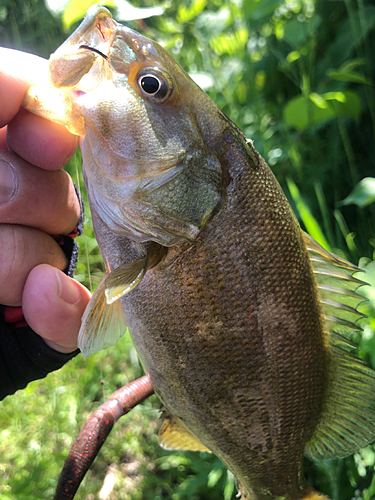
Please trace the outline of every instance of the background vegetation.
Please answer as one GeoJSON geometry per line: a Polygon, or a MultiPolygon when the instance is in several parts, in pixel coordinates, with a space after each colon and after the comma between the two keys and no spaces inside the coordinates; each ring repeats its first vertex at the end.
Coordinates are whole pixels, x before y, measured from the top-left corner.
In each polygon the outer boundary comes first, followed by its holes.
{"type": "MultiPolygon", "coordinates": [[[[123,0],[114,11],[115,17],[163,44],[181,64],[255,143],[256,147],[272,167],[303,224],[320,243],[367,269],[366,279],[374,286],[362,291],[370,300],[362,308],[370,317],[363,322],[364,333],[357,340],[360,344],[360,355],[375,368],[375,242],[374,181],[375,135],[375,7],[372,0],[209,0],[173,1],[133,0],[132,7],[153,7],[157,10],[133,10],[123,0]]],[[[73,440],[87,416],[117,388],[142,374],[131,340],[127,336],[115,347],[84,360],[79,356],[58,372],[32,384],[0,404],[0,500],[48,499],[52,497],[61,467],[73,440]]],[[[76,499],[191,499],[232,499],[237,494],[233,478],[215,457],[202,453],[171,453],[159,449],[156,436],[159,402],[154,396],[117,424],[78,493],[76,499]]],[[[48,57],[76,26],[79,19],[90,4],[90,0],[66,3],[49,0],[0,0],[0,44],[48,57]]],[[[371,446],[347,459],[319,462],[306,461],[306,474],[311,484],[337,500],[375,498],[375,447],[371,446]]],[[[76,278],[94,289],[104,270],[87,211],[85,235],[80,238],[81,252],[76,278]]],[[[68,168],[77,182],[79,161],[76,157],[68,168]]]]}

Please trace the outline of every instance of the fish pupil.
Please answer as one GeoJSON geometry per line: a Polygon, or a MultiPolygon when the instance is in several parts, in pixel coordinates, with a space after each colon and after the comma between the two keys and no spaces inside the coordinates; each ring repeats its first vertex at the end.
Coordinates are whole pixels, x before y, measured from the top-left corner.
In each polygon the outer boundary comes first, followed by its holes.
{"type": "Polygon", "coordinates": [[[161,85],[160,86],[160,81],[155,77],[151,75],[147,75],[143,77],[142,77],[140,82],[143,90],[148,94],[155,94],[159,89],[161,85]]]}

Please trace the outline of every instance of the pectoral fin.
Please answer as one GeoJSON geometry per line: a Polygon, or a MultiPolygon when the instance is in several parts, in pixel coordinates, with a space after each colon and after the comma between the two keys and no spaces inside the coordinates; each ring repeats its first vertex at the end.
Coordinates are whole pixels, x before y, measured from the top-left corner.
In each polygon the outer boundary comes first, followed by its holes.
{"type": "Polygon", "coordinates": [[[157,265],[168,250],[157,243],[152,243],[149,248],[146,257],[125,265],[119,267],[105,276],[92,297],[86,309],[82,319],[82,323],[78,338],[78,346],[85,358],[94,353],[99,351],[103,348],[114,345],[124,334],[126,330],[126,324],[125,317],[118,299],[129,292],[137,286],[144,276],[147,270],[157,265]]]}
{"type": "Polygon", "coordinates": [[[105,281],[105,293],[107,300],[107,304],[111,304],[135,288],[142,280],[147,270],[157,265],[168,250],[166,248],[156,243],[152,243],[150,246],[146,257],[128,264],[123,265],[112,271],[105,281]]]}
{"type": "Polygon", "coordinates": [[[131,263],[123,265],[112,271],[105,281],[105,293],[107,304],[109,305],[116,301],[121,297],[136,287],[140,282],[146,273],[148,265],[148,259],[144,258],[131,263]]]}
{"type": "Polygon", "coordinates": [[[162,416],[163,422],[158,434],[160,446],[168,450],[178,450],[201,451],[211,452],[206,446],[205,446],[190,432],[179,418],[164,410],[162,416]]]}
{"type": "Polygon", "coordinates": [[[99,351],[103,348],[114,345],[124,334],[126,330],[126,326],[125,317],[119,301],[107,305],[105,293],[106,282],[106,276],[99,285],[92,297],[84,313],[78,339],[78,346],[85,358],[94,353],[99,351]]]}

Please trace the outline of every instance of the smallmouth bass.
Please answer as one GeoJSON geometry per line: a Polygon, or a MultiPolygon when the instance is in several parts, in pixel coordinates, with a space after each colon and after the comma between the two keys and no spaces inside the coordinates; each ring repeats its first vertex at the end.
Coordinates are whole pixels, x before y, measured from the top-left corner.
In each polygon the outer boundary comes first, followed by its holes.
{"type": "Polygon", "coordinates": [[[162,445],[171,449],[210,450],[221,458],[238,479],[244,496],[254,499],[317,499],[325,497],[311,489],[302,475],[303,453],[315,458],[344,457],[375,440],[375,374],[350,352],[354,346],[347,340],[361,315],[355,310],[362,297],[355,292],[361,282],[352,276],[358,268],[327,252],[301,231],[287,200],[268,166],[243,134],[158,44],[115,22],[105,8],[94,5],[77,31],[50,57],[50,82],[42,82],[29,90],[23,105],[29,110],[66,125],[71,132],[82,136],[83,167],[96,235],[109,272],[94,295],[85,315],[80,336],[80,348],[85,356],[115,342],[128,324],[141,361],[165,407],[159,438],[162,445]]]}

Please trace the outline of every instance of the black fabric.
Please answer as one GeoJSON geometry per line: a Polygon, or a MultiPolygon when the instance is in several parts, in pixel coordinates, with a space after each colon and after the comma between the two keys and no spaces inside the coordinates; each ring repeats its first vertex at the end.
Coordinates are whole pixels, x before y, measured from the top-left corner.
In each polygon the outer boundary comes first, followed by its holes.
{"type": "Polygon", "coordinates": [[[12,394],[19,389],[23,389],[30,381],[45,377],[50,372],[58,369],[79,353],[79,349],[69,354],[60,353],[54,350],[47,345],[40,336],[35,333],[29,326],[18,327],[13,330],[11,326],[4,321],[4,306],[0,306],[0,400],[6,396],[12,394]]]}
{"type": "MultiPolygon", "coordinates": [[[[79,353],[79,349],[69,354],[60,353],[49,347],[28,325],[22,326],[6,323],[4,319],[4,306],[0,305],[0,400],[18,390],[26,387],[29,382],[45,377],[49,372],[57,370],[79,353]]],[[[78,256],[78,246],[74,238],[82,233],[84,214],[83,205],[76,187],[77,196],[80,200],[81,212],[77,226],[69,236],[54,236],[54,239],[58,242],[70,262],[64,272],[72,278],[78,256]]]]}

